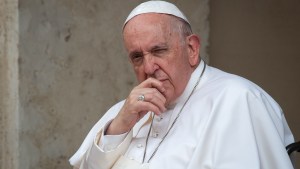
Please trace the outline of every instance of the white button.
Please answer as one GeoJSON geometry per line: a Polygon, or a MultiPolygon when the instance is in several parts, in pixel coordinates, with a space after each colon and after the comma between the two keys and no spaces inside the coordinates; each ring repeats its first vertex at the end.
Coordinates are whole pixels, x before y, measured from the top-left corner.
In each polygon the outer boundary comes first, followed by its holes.
{"type": "Polygon", "coordinates": [[[155,138],[157,138],[159,134],[158,132],[154,132],[152,136],[155,138]]]}
{"type": "Polygon", "coordinates": [[[138,148],[142,148],[144,146],[142,144],[138,144],[137,147],[138,148]]]}
{"type": "Polygon", "coordinates": [[[129,157],[130,160],[134,160],[134,158],[133,157],[129,157]]]}
{"type": "Polygon", "coordinates": [[[155,119],[159,122],[164,118],[161,116],[159,116],[155,119]]]}

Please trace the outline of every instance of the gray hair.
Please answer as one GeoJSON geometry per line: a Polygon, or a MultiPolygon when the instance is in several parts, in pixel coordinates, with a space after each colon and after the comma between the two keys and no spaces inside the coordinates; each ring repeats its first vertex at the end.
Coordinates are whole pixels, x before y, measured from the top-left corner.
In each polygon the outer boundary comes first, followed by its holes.
{"type": "Polygon", "coordinates": [[[171,25],[171,30],[180,34],[183,39],[188,36],[193,34],[192,28],[191,27],[189,23],[188,23],[184,20],[180,18],[173,16],[170,15],[171,25]]]}

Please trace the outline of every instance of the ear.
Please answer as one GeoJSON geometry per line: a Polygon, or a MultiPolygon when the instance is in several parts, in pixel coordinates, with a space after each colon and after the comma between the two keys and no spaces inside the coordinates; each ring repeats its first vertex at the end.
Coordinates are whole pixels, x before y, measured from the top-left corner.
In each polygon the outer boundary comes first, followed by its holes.
{"type": "Polygon", "coordinates": [[[188,49],[189,61],[190,65],[193,66],[197,65],[199,63],[200,55],[199,57],[200,51],[200,39],[197,35],[193,34],[189,36],[188,36],[186,40],[187,40],[188,49]]]}

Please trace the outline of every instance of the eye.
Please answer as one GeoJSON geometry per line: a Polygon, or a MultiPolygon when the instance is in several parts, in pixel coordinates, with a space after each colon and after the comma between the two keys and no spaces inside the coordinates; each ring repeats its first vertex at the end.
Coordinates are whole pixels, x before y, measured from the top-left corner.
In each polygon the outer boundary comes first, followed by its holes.
{"type": "Polygon", "coordinates": [[[133,63],[136,64],[140,63],[142,61],[143,55],[140,53],[134,53],[130,55],[130,58],[133,63]]]}
{"type": "Polygon", "coordinates": [[[164,54],[167,50],[167,48],[163,47],[156,47],[158,48],[154,48],[152,51],[153,54],[155,55],[159,55],[164,54]]]}
{"type": "Polygon", "coordinates": [[[167,49],[157,49],[153,51],[156,53],[161,53],[165,51],[167,49]]]}

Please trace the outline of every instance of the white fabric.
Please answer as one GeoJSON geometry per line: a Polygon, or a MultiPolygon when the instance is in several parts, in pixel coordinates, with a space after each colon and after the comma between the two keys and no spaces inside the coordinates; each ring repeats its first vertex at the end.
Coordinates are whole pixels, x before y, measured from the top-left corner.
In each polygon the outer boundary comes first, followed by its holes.
{"type": "MultiPolygon", "coordinates": [[[[101,141],[98,145],[101,147],[99,148],[103,150],[102,151],[106,152],[116,149],[126,137],[128,133],[129,132],[118,135],[104,135],[104,132],[102,132],[101,137],[101,141]]],[[[110,120],[104,127],[103,131],[106,131],[107,128],[111,122],[110,120]]]]}
{"type": "Polygon", "coordinates": [[[142,164],[140,163],[123,156],[121,156],[116,162],[113,166],[112,169],[149,169],[149,163],[144,163],[142,164]]]}
{"type": "MultiPolygon", "coordinates": [[[[256,85],[249,81],[240,77],[226,73],[214,68],[207,66],[204,74],[196,90],[185,107],[181,115],[164,142],[162,143],[157,152],[150,162],[149,167],[151,169],[251,169],[293,169],[292,165],[284,147],[294,141],[281,109],[278,105],[269,95],[256,85]]],[[[149,128],[149,124],[144,125],[149,116],[145,116],[130,132],[119,146],[108,152],[104,152],[96,143],[98,138],[95,139],[96,133],[102,129],[105,124],[117,114],[124,102],[124,100],[111,108],[97,124],[93,128],[76,154],[70,160],[71,164],[84,169],[107,169],[111,168],[117,159],[123,154],[128,158],[140,162],[144,147],[138,144],[144,144],[145,138],[149,128]]],[[[153,127],[162,128],[160,135],[166,132],[163,128],[173,120],[196,82],[203,68],[203,63],[201,63],[192,75],[190,80],[183,94],[179,98],[176,105],[170,112],[170,117],[156,122],[153,127]],[[164,120],[170,121],[162,124],[164,120]]],[[[152,132],[147,148],[146,161],[150,157],[161,137],[154,137],[152,132]]],[[[102,136],[100,132],[97,136],[102,136]]]]}
{"type": "Polygon", "coordinates": [[[168,2],[162,1],[150,1],[142,3],[132,10],[131,12],[124,23],[125,26],[126,24],[126,23],[134,17],[141,14],[150,13],[159,13],[172,15],[180,18],[184,20],[188,23],[190,23],[189,22],[185,15],[173,4],[168,2]]]}

